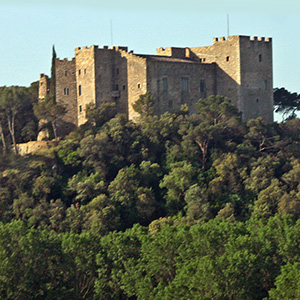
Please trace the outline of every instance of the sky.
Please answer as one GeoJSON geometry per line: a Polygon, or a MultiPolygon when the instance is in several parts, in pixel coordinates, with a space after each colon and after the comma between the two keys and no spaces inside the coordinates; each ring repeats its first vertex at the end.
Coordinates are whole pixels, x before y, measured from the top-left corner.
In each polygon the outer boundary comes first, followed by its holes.
{"type": "Polygon", "coordinates": [[[273,71],[274,87],[284,87],[290,91],[300,93],[300,19],[298,14],[300,7],[300,1],[290,0],[281,1],[255,0],[250,1],[220,0],[211,0],[207,1],[197,0],[157,0],[147,1],[125,0],[81,0],[77,1],[63,0],[34,0],[28,1],[8,0],[0,0],[0,86],[9,86],[13,85],[28,86],[33,82],[38,80],[40,73],[50,74],[52,50],[54,44],[58,58],[66,58],[71,59],[74,55],[74,48],[78,46],[102,45],[114,45],[127,46],[136,53],[149,54],[155,54],[156,48],[173,46],[182,47],[195,47],[212,45],[213,37],[227,36],[228,27],[230,35],[244,35],[273,38],[273,71]],[[229,27],[227,21],[229,15],[229,27]]]}

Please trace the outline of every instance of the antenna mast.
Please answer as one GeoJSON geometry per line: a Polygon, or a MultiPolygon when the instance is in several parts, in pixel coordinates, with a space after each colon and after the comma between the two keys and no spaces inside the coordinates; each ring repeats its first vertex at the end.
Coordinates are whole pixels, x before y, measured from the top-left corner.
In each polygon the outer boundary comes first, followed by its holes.
{"type": "Polygon", "coordinates": [[[111,34],[111,46],[113,46],[113,30],[112,23],[112,19],[110,20],[111,34]]]}
{"type": "Polygon", "coordinates": [[[229,36],[229,14],[227,14],[227,39],[229,36]]]}

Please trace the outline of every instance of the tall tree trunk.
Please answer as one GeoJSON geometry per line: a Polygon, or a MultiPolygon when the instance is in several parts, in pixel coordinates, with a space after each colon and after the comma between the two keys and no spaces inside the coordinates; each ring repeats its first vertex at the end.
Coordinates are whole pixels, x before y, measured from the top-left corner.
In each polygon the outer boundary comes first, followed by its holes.
{"type": "Polygon", "coordinates": [[[0,134],[3,146],[3,153],[6,154],[6,152],[7,148],[4,134],[3,129],[2,122],[0,122],[0,134]]]}
{"type": "Polygon", "coordinates": [[[18,151],[15,138],[15,113],[12,113],[11,118],[11,120],[9,116],[7,116],[9,132],[10,132],[12,139],[13,146],[15,154],[18,155],[18,151]]]}
{"type": "Polygon", "coordinates": [[[54,132],[55,141],[59,140],[58,139],[57,136],[57,131],[55,121],[50,122],[52,123],[53,132],[54,132]]]}

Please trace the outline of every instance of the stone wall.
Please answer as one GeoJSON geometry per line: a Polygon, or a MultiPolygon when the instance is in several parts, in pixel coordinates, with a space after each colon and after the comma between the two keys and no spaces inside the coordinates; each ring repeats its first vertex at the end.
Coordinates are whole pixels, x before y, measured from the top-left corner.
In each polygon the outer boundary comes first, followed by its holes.
{"type": "Polygon", "coordinates": [[[76,79],[76,72],[75,59],[69,61],[66,59],[62,60],[56,59],[55,65],[56,65],[55,73],[56,77],[56,101],[66,107],[67,112],[59,123],[58,129],[58,133],[60,136],[64,136],[74,129],[78,124],[78,120],[77,115],[78,115],[77,106],[76,79]]]}
{"type": "Polygon", "coordinates": [[[186,104],[189,106],[191,112],[195,112],[195,103],[201,98],[205,98],[206,96],[215,94],[215,64],[201,64],[197,62],[189,61],[164,60],[154,57],[147,60],[148,89],[157,101],[156,109],[156,113],[161,114],[167,111],[174,111],[180,109],[181,105],[186,104]]]}
{"type": "Polygon", "coordinates": [[[17,144],[18,152],[21,156],[34,153],[43,149],[47,149],[48,148],[57,146],[59,142],[57,141],[33,141],[29,142],[20,144],[17,144]]]}
{"type": "Polygon", "coordinates": [[[240,109],[240,84],[241,86],[240,61],[239,36],[230,36],[227,41],[225,38],[216,39],[216,37],[212,46],[191,48],[191,52],[198,57],[201,63],[217,63],[216,74],[216,93],[227,97],[233,101],[231,102],[240,109]]]}
{"type": "Polygon", "coordinates": [[[75,48],[76,72],[77,93],[78,117],[78,126],[86,122],[86,108],[89,103],[96,104],[96,99],[95,76],[95,51],[97,50],[97,46],[90,46],[92,47],[75,48]]]}
{"type": "Polygon", "coordinates": [[[273,122],[273,86],[272,63],[272,39],[257,38],[241,37],[240,41],[241,69],[241,97],[243,100],[243,105],[240,109],[243,113],[244,119],[247,120],[261,116],[266,122],[273,122]]]}
{"type": "Polygon", "coordinates": [[[39,87],[39,99],[41,99],[45,98],[49,91],[49,87],[50,81],[48,76],[44,74],[40,74],[39,87]]]}

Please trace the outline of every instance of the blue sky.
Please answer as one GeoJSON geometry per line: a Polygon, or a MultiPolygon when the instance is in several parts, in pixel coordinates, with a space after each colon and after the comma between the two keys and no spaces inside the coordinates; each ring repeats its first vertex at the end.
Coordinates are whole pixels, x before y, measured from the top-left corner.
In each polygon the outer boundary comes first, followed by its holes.
{"type": "Polygon", "coordinates": [[[157,48],[172,46],[185,47],[206,46],[212,44],[212,37],[227,36],[227,14],[229,14],[229,25],[230,35],[243,35],[273,37],[274,87],[284,87],[291,91],[300,92],[300,61],[299,57],[300,49],[300,19],[298,13],[300,6],[300,2],[295,0],[277,1],[253,1],[215,0],[206,1],[198,0],[174,1],[168,0],[137,1],[131,0],[107,1],[87,0],[73,1],[65,0],[57,1],[39,0],[24,1],[11,0],[0,2],[0,86],[20,85],[29,86],[31,82],[38,80],[40,73],[50,74],[52,44],[55,44],[58,57],[71,59],[74,55],[75,46],[106,45],[111,46],[112,39],[114,45],[122,45],[127,46],[136,53],[154,54],[157,48]]]}

